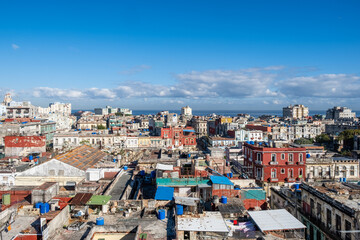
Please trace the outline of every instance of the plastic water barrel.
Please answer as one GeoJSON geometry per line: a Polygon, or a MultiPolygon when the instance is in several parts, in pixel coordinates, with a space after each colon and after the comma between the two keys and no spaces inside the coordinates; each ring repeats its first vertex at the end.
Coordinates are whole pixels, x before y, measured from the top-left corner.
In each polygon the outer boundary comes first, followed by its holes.
{"type": "Polygon", "coordinates": [[[114,164],[116,161],[116,159],[113,159],[114,164]]]}
{"type": "Polygon", "coordinates": [[[227,204],[227,197],[226,196],[222,196],[221,198],[221,202],[224,204],[227,204]]]}
{"type": "Polygon", "coordinates": [[[41,203],[40,208],[40,214],[45,214],[46,212],[46,208],[44,203],[41,203]]]}
{"type": "Polygon", "coordinates": [[[156,171],[152,171],[151,173],[151,177],[154,178],[156,178],[156,171]]]}
{"type": "Polygon", "coordinates": [[[44,203],[45,209],[45,211],[46,213],[50,211],[50,204],[48,203],[44,203]]]}
{"type": "Polygon", "coordinates": [[[176,208],[177,210],[177,215],[183,215],[183,206],[178,204],[176,207],[178,208],[176,208]]]}
{"type": "Polygon", "coordinates": [[[340,176],[339,181],[342,182],[343,180],[342,176],[341,178],[340,176]]]}
{"type": "Polygon", "coordinates": [[[296,190],[300,189],[299,188],[299,185],[301,184],[294,184],[295,191],[296,190]]]}
{"type": "Polygon", "coordinates": [[[343,180],[343,182],[347,183],[346,182],[346,177],[344,177],[343,180]]]}
{"type": "Polygon", "coordinates": [[[145,176],[145,170],[141,170],[140,173],[141,176],[145,176]]]}
{"type": "Polygon", "coordinates": [[[103,226],[104,224],[104,218],[103,217],[99,217],[97,218],[96,219],[96,225],[103,226]]]}
{"type": "Polygon", "coordinates": [[[30,162],[32,159],[33,161],[33,156],[31,154],[29,157],[30,162]]]}
{"type": "Polygon", "coordinates": [[[125,166],[122,168],[126,171],[128,168],[129,167],[125,166]]]}
{"type": "Polygon", "coordinates": [[[35,208],[40,208],[40,207],[42,204],[42,202],[38,202],[35,204],[35,208]]]}
{"type": "Polygon", "coordinates": [[[306,158],[310,158],[311,155],[308,153],[307,155],[306,153],[306,158]]]}
{"type": "Polygon", "coordinates": [[[233,177],[233,173],[231,172],[229,174],[231,179],[233,177]]]}
{"type": "Polygon", "coordinates": [[[164,209],[160,209],[158,212],[158,218],[161,220],[165,219],[166,215],[166,211],[164,209]]]}

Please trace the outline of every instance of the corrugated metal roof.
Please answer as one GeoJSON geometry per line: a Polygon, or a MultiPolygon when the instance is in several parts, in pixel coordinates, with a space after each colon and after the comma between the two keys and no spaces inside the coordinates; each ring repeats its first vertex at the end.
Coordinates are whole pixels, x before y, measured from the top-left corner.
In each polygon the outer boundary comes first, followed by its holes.
{"type": "Polygon", "coordinates": [[[100,160],[104,160],[107,156],[108,155],[100,150],[99,150],[86,145],[81,145],[83,146],[78,147],[71,151],[61,155],[56,156],[55,159],[56,159],[68,164],[81,170],[87,170],[87,169],[95,166],[100,160]]]}
{"type": "Polygon", "coordinates": [[[75,195],[75,196],[70,202],[71,205],[78,205],[76,206],[84,205],[89,201],[93,194],[91,193],[79,193],[75,195]]]}
{"type": "Polygon", "coordinates": [[[254,222],[259,228],[262,232],[269,231],[291,230],[296,229],[302,229],[307,228],[302,223],[286,210],[284,209],[278,209],[276,210],[253,211],[249,211],[248,213],[254,222]]]}
{"type": "Polygon", "coordinates": [[[173,198],[174,192],[174,188],[170,187],[167,187],[159,186],[157,189],[155,197],[155,200],[172,200],[173,198]]]}
{"type": "Polygon", "coordinates": [[[232,185],[234,185],[227,177],[221,176],[210,176],[211,182],[214,184],[232,185]]]}

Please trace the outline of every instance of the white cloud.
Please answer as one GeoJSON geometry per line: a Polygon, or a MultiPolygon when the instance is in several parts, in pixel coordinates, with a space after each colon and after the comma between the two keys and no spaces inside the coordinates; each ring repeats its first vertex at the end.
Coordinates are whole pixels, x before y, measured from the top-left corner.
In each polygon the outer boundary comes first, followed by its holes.
{"type": "Polygon", "coordinates": [[[21,47],[19,46],[18,45],[13,43],[12,45],[11,43],[11,47],[15,50],[19,49],[21,47]]]}
{"type": "Polygon", "coordinates": [[[329,104],[335,97],[338,104],[342,99],[360,98],[359,92],[360,88],[360,77],[356,75],[342,74],[325,74],[314,76],[305,76],[287,77],[282,71],[283,67],[268,67],[264,68],[257,68],[243,69],[234,71],[228,70],[193,71],[186,73],[175,75],[175,83],[167,85],[147,83],[142,81],[134,82],[124,82],[120,85],[114,88],[61,89],[57,88],[41,87],[35,89],[33,95],[36,97],[40,97],[64,99],[97,99],[112,100],[121,99],[143,99],[147,101],[151,99],[163,99],[169,103],[183,104],[189,100],[207,103],[214,102],[217,104],[224,103],[235,104],[240,104],[239,100],[243,99],[246,105],[251,104],[262,104],[275,105],[293,103],[300,103],[312,105],[320,104],[323,105],[329,104]]]}

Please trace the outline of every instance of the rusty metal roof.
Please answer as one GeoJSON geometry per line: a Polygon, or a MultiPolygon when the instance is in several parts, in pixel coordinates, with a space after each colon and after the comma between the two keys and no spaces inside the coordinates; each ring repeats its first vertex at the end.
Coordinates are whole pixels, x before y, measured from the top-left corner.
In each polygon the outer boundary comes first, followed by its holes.
{"type": "Polygon", "coordinates": [[[61,155],[56,156],[55,159],[59,160],[65,163],[77,168],[85,171],[89,168],[93,167],[101,160],[105,160],[107,157],[109,155],[99,150],[86,145],[82,145],[82,146],[76,148],[71,151],[68,152],[61,155]]]}
{"type": "Polygon", "coordinates": [[[91,193],[77,193],[75,196],[70,202],[71,205],[78,205],[76,206],[84,205],[89,201],[93,194],[91,193]]]}

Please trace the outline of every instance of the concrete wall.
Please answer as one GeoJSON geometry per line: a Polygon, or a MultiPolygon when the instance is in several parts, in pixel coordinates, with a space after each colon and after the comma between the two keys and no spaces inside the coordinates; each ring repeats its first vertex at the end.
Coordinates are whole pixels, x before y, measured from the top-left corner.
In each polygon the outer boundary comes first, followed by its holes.
{"type": "Polygon", "coordinates": [[[67,182],[74,182],[78,183],[84,180],[86,178],[84,177],[55,177],[49,176],[45,177],[41,176],[17,176],[15,180],[15,185],[18,186],[38,186],[46,182],[55,182],[59,183],[59,186],[65,186],[67,182]]]}
{"type": "Polygon", "coordinates": [[[45,163],[41,164],[17,174],[17,178],[19,176],[24,176],[22,177],[28,176],[37,177],[35,176],[50,177],[57,177],[55,176],[64,177],[85,177],[85,171],[83,171],[79,169],[68,164],[62,162],[56,159],[53,159],[45,163]]]}
{"type": "Polygon", "coordinates": [[[57,229],[61,228],[69,223],[70,215],[69,205],[64,208],[63,208],[59,214],[47,224],[49,236],[49,239],[53,239],[53,238],[55,235],[57,229]]]}
{"type": "Polygon", "coordinates": [[[34,204],[38,202],[47,202],[49,201],[59,193],[59,184],[57,183],[51,186],[46,189],[35,189],[32,191],[31,198],[31,203],[34,204]]]}

